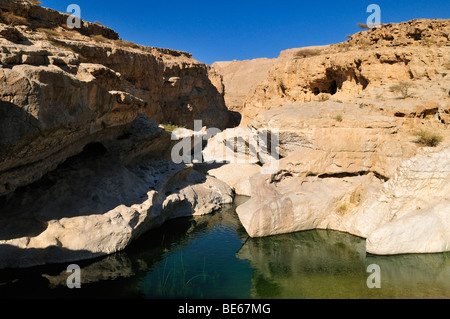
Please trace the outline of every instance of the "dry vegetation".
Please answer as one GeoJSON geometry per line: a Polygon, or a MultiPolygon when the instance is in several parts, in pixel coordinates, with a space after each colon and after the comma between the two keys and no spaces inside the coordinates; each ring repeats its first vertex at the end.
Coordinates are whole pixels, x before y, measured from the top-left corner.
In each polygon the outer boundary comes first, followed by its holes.
{"type": "Polygon", "coordinates": [[[60,36],[60,33],[56,30],[48,28],[37,28],[36,31],[40,33],[45,34],[45,35],[49,41],[55,38],[60,36]]]}
{"type": "Polygon", "coordinates": [[[18,16],[11,12],[0,12],[0,19],[6,23],[7,24],[13,26],[24,25],[28,26],[30,25],[26,18],[19,16],[18,16]]]}
{"type": "Polygon", "coordinates": [[[343,115],[342,114],[338,114],[335,118],[336,121],[338,122],[342,122],[343,120],[343,115]]]}
{"type": "Polygon", "coordinates": [[[115,44],[120,47],[131,48],[137,49],[141,48],[140,46],[132,42],[120,39],[116,40],[115,39],[115,44]]]}
{"type": "Polygon", "coordinates": [[[399,82],[399,83],[394,85],[390,87],[390,91],[394,93],[398,94],[404,99],[410,97],[410,92],[409,94],[410,89],[414,87],[415,86],[411,83],[407,82],[399,82]]]}
{"type": "Polygon", "coordinates": [[[323,51],[323,49],[316,48],[303,48],[305,49],[300,49],[300,50],[296,52],[294,58],[304,58],[321,55],[323,51]]]}
{"type": "Polygon", "coordinates": [[[29,0],[27,1],[33,5],[42,5],[41,1],[39,0],[29,0]]]}
{"type": "Polygon", "coordinates": [[[443,137],[440,135],[436,133],[424,130],[421,130],[414,133],[418,138],[417,143],[418,143],[424,146],[432,147],[436,147],[443,141],[443,137]]]}
{"type": "Polygon", "coordinates": [[[89,37],[91,38],[91,39],[98,43],[109,43],[110,40],[101,35],[93,35],[89,37]]]}

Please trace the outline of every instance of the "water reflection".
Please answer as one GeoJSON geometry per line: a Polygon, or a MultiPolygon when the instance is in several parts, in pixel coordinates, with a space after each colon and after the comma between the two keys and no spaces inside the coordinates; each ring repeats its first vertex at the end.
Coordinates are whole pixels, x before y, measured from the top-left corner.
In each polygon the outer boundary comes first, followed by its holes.
{"type": "Polygon", "coordinates": [[[365,240],[347,234],[336,232],[319,230],[272,237],[248,240],[237,255],[239,258],[249,260],[254,272],[252,278],[252,297],[256,298],[285,299],[293,299],[306,298],[310,299],[325,298],[353,299],[380,298],[384,299],[403,298],[450,298],[450,255],[444,254],[421,255],[383,256],[371,256],[365,254],[365,240]],[[368,289],[366,282],[370,273],[365,272],[370,264],[378,264],[381,269],[381,289],[368,289]]]}
{"type": "Polygon", "coordinates": [[[450,254],[387,256],[368,256],[365,251],[365,240],[347,234],[330,231],[310,231],[259,239],[250,239],[241,225],[233,207],[229,205],[218,214],[201,217],[180,219],[169,222],[163,227],[144,236],[125,251],[114,255],[89,261],[80,262],[82,278],[82,289],[69,290],[66,285],[68,275],[65,264],[18,270],[0,270],[0,297],[17,298],[214,298],[266,298],[270,299],[339,298],[450,298],[450,254]],[[381,289],[369,289],[366,284],[369,275],[366,271],[370,264],[378,264],[381,269],[381,289]]]}

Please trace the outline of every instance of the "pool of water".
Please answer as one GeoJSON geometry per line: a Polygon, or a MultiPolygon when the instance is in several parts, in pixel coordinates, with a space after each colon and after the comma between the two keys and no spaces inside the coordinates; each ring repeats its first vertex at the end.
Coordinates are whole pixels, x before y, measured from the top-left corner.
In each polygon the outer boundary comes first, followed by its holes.
{"type": "Polygon", "coordinates": [[[286,235],[255,239],[249,238],[239,221],[234,207],[230,206],[215,215],[174,220],[144,236],[125,251],[103,258],[79,263],[81,270],[81,289],[69,289],[66,285],[68,275],[66,271],[67,265],[53,265],[29,269],[0,271],[0,297],[17,298],[147,298],[151,299],[168,298],[211,299],[222,298],[243,299],[256,298],[260,299],[361,298],[450,298],[450,254],[409,255],[395,256],[373,256],[365,254],[365,240],[346,234],[330,231],[309,231],[286,235]],[[380,266],[380,289],[369,289],[367,285],[368,274],[367,267],[373,264],[380,266]]]}

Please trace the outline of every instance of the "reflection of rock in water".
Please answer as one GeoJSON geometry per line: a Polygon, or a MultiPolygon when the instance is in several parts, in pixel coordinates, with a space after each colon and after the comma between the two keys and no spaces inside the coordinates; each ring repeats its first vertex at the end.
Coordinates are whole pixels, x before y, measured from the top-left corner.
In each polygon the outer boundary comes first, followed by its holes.
{"type": "Polygon", "coordinates": [[[443,298],[447,299],[450,298],[450,253],[444,253],[440,254],[420,254],[389,256],[376,256],[370,255],[366,257],[366,265],[375,264],[380,265],[381,271],[381,275],[382,289],[389,292],[394,297],[402,298],[401,294],[408,293],[408,298],[418,298],[422,299],[427,298],[443,298]]]}
{"type": "MultiPolygon", "coordinates": [[[[106,257],[85,267],[81,267],[81,285],[85,284],[122,278],[132,277],[134,274],[131,261],[124,252],[111,255],[106,257]]],[[[59,274],[54,276],[45,274],[41,275],[49,280],[50,288],[54,288],[58,286],[66,286],[68,277],[71,273],[64,271],[59,274]]]]}
{"type": "Polygon", "coordinates": [[[248,240],[238,253],[238,257],[242,259],[248,259],[255,270],[253,278],[253,298],[319,298],[334,297],[330,294],[340,293],[347,294],[352,291],[346,288],[344,282],[351,280],[352,275],[362,277],[360,288],[365,288],[365,270],[364,266],[365,250],[365,240],[339,232],[317,231],[309,231],[266,238],[253,238],[248,240]]]}
{"type": "Polygon", "coordinates": [[[366,256],[365,247],[365,240],[348,234],[329,231],[309,231],[285,235],[263,238],[250,238],[236,255],[241,259],[248,259],[251,265],[255,269],[252,280],[252,293],[255,298],[398,298],[450,298],[450,256],[444,254],[422,255],[386,256],[366,256]],[[369,289],[366,283],[370,273],[367,273],[367,267],[372,264],[378,264],[381,268],[381,289],[369,289]]]}

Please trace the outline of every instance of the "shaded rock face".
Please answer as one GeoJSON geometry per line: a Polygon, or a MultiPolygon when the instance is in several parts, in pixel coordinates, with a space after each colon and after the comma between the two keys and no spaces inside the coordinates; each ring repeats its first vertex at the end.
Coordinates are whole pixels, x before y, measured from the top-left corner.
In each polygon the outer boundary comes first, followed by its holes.
{"type": "Polygon", "coordinates": [[[145,47],[121,40],[116,32],[100,25],[84,22],[79,30],[66,27],[67,15],[22,1],[0,0],[0,218],[3,224],[0,236],[0,267],[27,267],[49,263],[74,261],[92,258],[120,251],[145,232],[163,224],[166,220],[179,217],[208,214],[233,201],[233,190],[223,182],[194,170],[192,165],[175,165],[170,159],[172,145],[171,135],[157,124],[170,122],[176,125],[190,127],[197,120],[202,120],[204,126],[222,128],[233,124],[224,103],[222,79],[213,69],[193,59],[190,54],[178,51],[145,47]]]}
{"type": "Polygon", "coordinates": [[[269,76],[248,94],[244,102],[243,122],[246,123],[257,114],[263,110],[279,106],[287,102],[298,102],[319,101],[330,97],[343,98],[359,94],[371,88],[385,84],[408,80],[426,79],[430,81],[437,81],[442,79],[441,75],[448,72],[450,65],[449,37],[450,33],[450,20],[413,20],[405,23],[384,25],[380,28],[358,33],[346,42],[322,48],[310,49],[298,49],[293,58],[277,62],[269,72],[269,76]]]}
{"type": "Polygon", "coordinates": [[[66,159],[81,152],[84,146],[92,142],[100,142],[116,138],[123,134],[124,128],[134,120],[138,113],[143,113],[158,123],[169,122],[182,126],[191,127],[195,119],[202,120],[204,126],[223,128],[232,125],[230,113],[225,107],[221,79],[210,67],[194,60],[190,54],[173,50],[143,47],[119,39],[117,33],[108,28],[83,21],[81,29],[69,29],[65,25],[68,15],[20,1],[1,0],[0,5],[0,168],[0,196],[12,192],[17,188],[38,180],[46,173],[54,169],[66,159]]]}
{"type": "Polygon", "coordinates": [[[3,225],[0,236],[0,268],[28,267],[50,263],[69,262],[97,257],[120,251],[147,231],[160,226],[167,220],[175,218],[208,214],[220,209],[221,205],[233,203],[233,194],[231,188],[214,178],[195,171],[192,166],[182,164],[178,165],[161,157],[171,152],[171,144],[170,135],[148,119],[145,115],[140,115],[118,140],[90,144],[85,147],[82,153],[68,159],[55,170],[47,174],[39,181],[1,198],[0,218],[3,225]]]}

